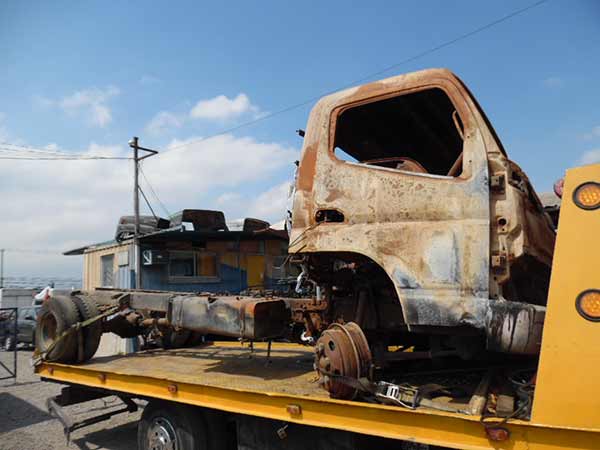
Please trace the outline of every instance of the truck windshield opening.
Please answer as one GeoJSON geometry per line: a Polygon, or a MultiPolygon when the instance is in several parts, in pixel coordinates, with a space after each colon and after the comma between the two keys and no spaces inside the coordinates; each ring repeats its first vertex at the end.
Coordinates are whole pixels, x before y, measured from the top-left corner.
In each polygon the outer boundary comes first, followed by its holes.
{"type": "Polygon", "coordinates": [[[336,125],[335,153],[338,158],[344,160],[414,172],[426,173],[445,176],[459,176],[462,171],[462,152],[463,148],[462,125],[453,105],[445,92],[438,88],[434,88],[382,100],[376,101],[349,109],[340,114],[336,125]]]}

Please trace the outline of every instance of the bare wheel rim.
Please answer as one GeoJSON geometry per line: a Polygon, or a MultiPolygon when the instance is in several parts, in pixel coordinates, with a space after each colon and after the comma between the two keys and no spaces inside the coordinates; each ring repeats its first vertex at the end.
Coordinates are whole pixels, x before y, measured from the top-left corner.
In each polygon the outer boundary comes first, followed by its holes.
{"type": "Polygon", "coordinates": [[[149,450],[178,450],[179,447],[174,427],[169,420],[163,417],[157,417],[153,419],[147,433],[148,445],[149,450]]]}
{"type": "Polygon", "coordinates": [[[44,347],[48,348],[56,338],[57,332],[57,323],[56,319],[53,314],[45,314],[41,320],[42,321],[41,328],[41,339],[44,347]]]}

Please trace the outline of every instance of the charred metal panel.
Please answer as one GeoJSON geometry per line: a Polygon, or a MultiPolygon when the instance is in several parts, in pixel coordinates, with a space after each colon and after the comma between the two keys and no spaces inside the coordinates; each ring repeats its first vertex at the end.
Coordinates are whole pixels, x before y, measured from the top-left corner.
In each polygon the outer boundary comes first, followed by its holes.
{"type": "Polygon", "coordinates": [[[505,298],[527,303],[544,304],[548,272],[552,256],[554,233],[525,174],[507,156],[487,118],[462,82],[448,70],[432,69],[391,78],[336,93],[320,100],[310,114],[297,180],[293,205],[290,253],[317,255],[339,252],[360,254],[369,258],[385,270],[394,285],[408,326],[453,326],[466,324],[483,329],[490,324],[488,303],[505,298]],[[463,140],[462,172],[455,177],[433,175],[340,160],[334,155],[336,128],[340,115],[352,108],[430,89],[442,89],[456,109],[452,116],[463,140]],[[318,211],[337,211],[344,221],[319,220],[318,211]],[[536,278],[530,288],[526,280],[529,275],[536,278]]]}
{"type": "MultiPolygon", "coordinates": [[[[468,309],[470,303],[460,300],[466,298],[489,299],[489,191],[486,146],[490,140],[475,107],[461,85],[449,71],[433,70],[396,77],[334,94],[321,100],[311,113],[298,175],[294,205],[290,252],[308,253],[331,252],[353,252],[367,256],[383,268],[394,283],[407,325],[449,325],[437,318],[417,312],[423,299],[429,298],[453,309],[456,302],[468,309]],[[463,172],[458,178],[410,172],[343,161],[334,157],[332,145],[336,118],[342,109],[394,94],[398,95],[430,87],[441,88],[452,101],[464,125],[463,172]],[[336,210],[344,214],[344,223],[316,223],[315,212],[324,209],[336,210]]],[[[470,315],[483,324],[485,317],[478,308],[457,315],[451,312],[443,317],[470,315]]]]}
{"type": "Polygon", "coordinates": [[[204,334],[211,334],[248,339],[262,339],[278,337],[282,336],[291,319],[290,313],[284,301],[279,299],[266,299],[246,297],[175,296],[172,301],[169,323],[177,328],[189,329],[204,334]]]}
{"type": "Polygon", "coordinates": [[[543,325],[545,316],[545,307],[505,301],[490,302],[487,318],[487,348],[492,351],[530,355],[539,354],[541,345],[543,325]]]}

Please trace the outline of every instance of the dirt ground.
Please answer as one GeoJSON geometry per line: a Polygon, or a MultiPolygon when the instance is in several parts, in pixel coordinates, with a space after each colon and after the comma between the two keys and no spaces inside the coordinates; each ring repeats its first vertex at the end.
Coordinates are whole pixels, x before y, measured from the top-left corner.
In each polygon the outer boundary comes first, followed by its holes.
{"type": "MultiPolygon", "coordinates": [[[[47,413],[45,402],[47,398],[59,394],[61,385],[54,383],[42,382],[38,376],[34,374],[30,362],[32,352],[27,350],[18,350],[18,379],[0,380],[0,450],[48,450],[71,449],[93,449],[130,450],[136,448],[137,421],[141,412],[129,414],[125,413],[115,416],[109,420],[72,432],[71,441],[68,445],[60,422],[47,413]]],[[[115,396],[67,407],[67,412],[77,421],[87,416],[107,412],[112,409],[118,409],[123,405],[115,396]]],[[[0,354],[0,361],[12,369],[12,352],[8,353],[2,350],[0,354]]],[[[6,371],[0,366],[0,378],[7,375],[6,371]]]]}

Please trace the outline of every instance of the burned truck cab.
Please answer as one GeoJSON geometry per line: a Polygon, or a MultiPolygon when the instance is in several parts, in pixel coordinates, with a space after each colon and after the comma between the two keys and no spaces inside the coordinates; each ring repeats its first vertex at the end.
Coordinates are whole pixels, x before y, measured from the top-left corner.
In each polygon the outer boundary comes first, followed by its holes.
{"type": "MultiPolygon", "coordinates": [[[[318,296],[294,313],[304,321],[308,335],[317,335],[333,323],[355,322],[372,339],[422,344],[424,336],[446,336],[450,341],[473,342],[476,335],[488,350],[509,353],[532,354],[538,353],[555,235],[554,229],[526,175],[508,157],[488,120],[462,81],[447,69],[432,69],[391,78],[335,93],[320,100],[310,114],[296,180],[289,250],[309,281],[318,287],[318,296]]],[[[465,345],[459,344],[458,352],[468,353],[465,345]]]]}

